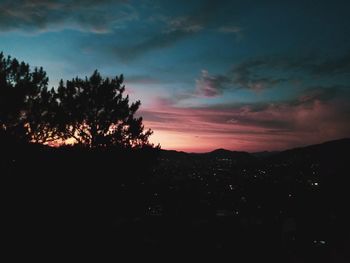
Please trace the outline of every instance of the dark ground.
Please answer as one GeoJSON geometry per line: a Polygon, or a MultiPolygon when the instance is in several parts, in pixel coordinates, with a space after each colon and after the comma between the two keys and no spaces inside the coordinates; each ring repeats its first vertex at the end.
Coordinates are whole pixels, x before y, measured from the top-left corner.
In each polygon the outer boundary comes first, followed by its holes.
{"type": "Polygon", "coordinates": [[[221,150],[206,154],[188,154],[175,152],[147,150],[141,151],[129,151],[113,149],[103,150],[90,150],[78,148],[53,149],[37,145],[20,144],[2,139],[1,160],[3,199],[2,213],[5,248],[14,259],[19,256],[52,259],[60,257],[66,258],[72,253],[79,259],[95,256],[99,258],[108,256],[118,260],[123,253],[131,257],[172,259],[205,258],[212,256],[217,260],[239,262],[350,262],[349,221],[349,158],[350,140],[346,139],[309,147],[259,156],[238,152],[232,152],[221,150]]]}

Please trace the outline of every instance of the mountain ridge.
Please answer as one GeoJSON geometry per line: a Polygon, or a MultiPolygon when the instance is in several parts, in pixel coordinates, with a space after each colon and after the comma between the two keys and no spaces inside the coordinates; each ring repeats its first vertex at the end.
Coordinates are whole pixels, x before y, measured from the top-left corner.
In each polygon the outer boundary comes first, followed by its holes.
{"type": "Polygon", "coordinates": [[[336,150],[336,148],[340,148],[345,151],[347,146],[350,146],[350,138],[342,138],[340,139],[333,140],[322,142],[323,143],[314,144],[292,148],[281,151],[269,151],[251,152],[230,150],[222,148],[215,149],[211,151],[202,153],[196,153],[172,150],[161,149],[162,153],[170,154],[174,155],[193,156],[222,156],[220,157],[229,156],[249,156],[260,159],[273,158],[280,156],[292,155],[307,151],[308,152],[315,152],[327,149],[330,150],[336,150]]]}

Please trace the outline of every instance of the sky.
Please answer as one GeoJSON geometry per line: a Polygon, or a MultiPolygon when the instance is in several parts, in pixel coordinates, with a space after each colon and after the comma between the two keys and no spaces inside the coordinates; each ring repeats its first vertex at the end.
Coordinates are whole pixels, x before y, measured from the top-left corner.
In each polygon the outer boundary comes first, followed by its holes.
{"type": "Polygon", "coordinates": [[[124,74],[127,93],[132,101],[141,100],[142,105],[138,113],[144,120],[145,127],[155,131],[150,140],[163,148],[192,152],[205,152],[220,148],[243,151],[281,150],[350,136],[350,1],[270,0],[193,1],[127,0],[0,0],[0,51],[34,66],[42,66],[50,78],[50,86],[56,87],[60,79],[89,76],[97,68],[105,78],[124,74]]]}

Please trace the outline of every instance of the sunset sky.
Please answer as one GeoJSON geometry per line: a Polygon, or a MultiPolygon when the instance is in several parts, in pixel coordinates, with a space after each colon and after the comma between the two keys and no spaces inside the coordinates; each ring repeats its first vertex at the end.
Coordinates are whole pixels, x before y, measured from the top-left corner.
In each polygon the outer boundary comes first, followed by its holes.
{"type": "Polygon", "coordinates": [[[0,51],[24,61],[33,66],[43,66],[50,79],[50,86],[57,86],[58,80],[89,75],[97,68],[105,77],[124,74],[127,92],[132,101],[141,100],[142,104],[139,114],[144,117],[145,127],[154,130],[152,142],[161,144],[162,148],[196,152],[210,151],[219,148],[248,151],[279,150],[350,136],[350,1],[308,1],[254,0],[208,1],[98,0],[0,0],[0,51]]]}

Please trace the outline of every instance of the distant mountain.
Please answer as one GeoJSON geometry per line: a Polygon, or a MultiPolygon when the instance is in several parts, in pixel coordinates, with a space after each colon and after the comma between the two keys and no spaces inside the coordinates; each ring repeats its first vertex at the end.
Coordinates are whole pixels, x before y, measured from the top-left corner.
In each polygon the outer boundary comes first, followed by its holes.
{"type": "Polygon", "coordinates": [[[248,152],[240,151],[232,151],[220,148],[208,153],[205,153],[205,155],[208,155],[212,157],[220,158],[243,159],[255,159],[255,157],[249,153],[248,152]]]}
{"type": "Polygon", "coordinates": [[[161,152],[162,156],[166,156],[171,157],[171,156],[176,157],[184,157],[188,156],[197,157],[203,157],[207,156],[221,158],[230,157],[228,158],[237,157],[252,157],[251,153],[240,151],[232,151],[224,149],[217,149],[210,152],[204,153],[189,153],[181,151],[171,150],[162,150],[161,152]]]}
{"type": "Polygon", "coordinates": [[[207,154],[215,156],[222,157],[229,156],[227,157],[238,156],[250,156],[250,154],[246,152],[240,151],[232,151],[220,148],[208,153],[205,154],[207,154]]]}
{"type": "Polygon", "coordinates": [[[232,151],[221,148],[214,150],[208,153],[213,154],[230,154],[232,151]]]}
{"type": "Polygon", "coordinates": [[[205,153],[188,153],[180,151],[168,150],[162,150],[161,156],[164,158],[174,159],[199,158],[206,158],[210,159],[217,158],[223,159],[228,158],[233,160],[237,163],[247,164],[265,160],[271,162],[286,162],[325,161],[333,161],[331,162],[343,161],[350,158],[350,138],[335,140],[326,142],[319,144],[306,146],[287,150],[279,152],[275,151],[264,151],[252,153],[241,151],[232,151],[221,148],[205,153]]]}
{"type": "Polygon", "coordinates": [[[228,159],[233,161],[233,164],[251,164],[256,162],[259,160],[254,156],[248,152],[238,151],[232,151],[224,149],[217,149],[211,152],[203,153],[190,153],[182,152],[171,150],[162,150],[161,154],[161,158],[181,161],[182,160],[186,161],[195,160],[208,161],[216,159],[224,160],[228,159]]]}
{"type": "Polygon", "coordinates": [[[330,141],[319,144],[296,148],[283,151],[270,157],[270,161],[277,162],[293,162],[295,163],[308,161],[329,162],[343,162],[350,159],[350,138],[346,138],[344,139],[330,141]]]}

